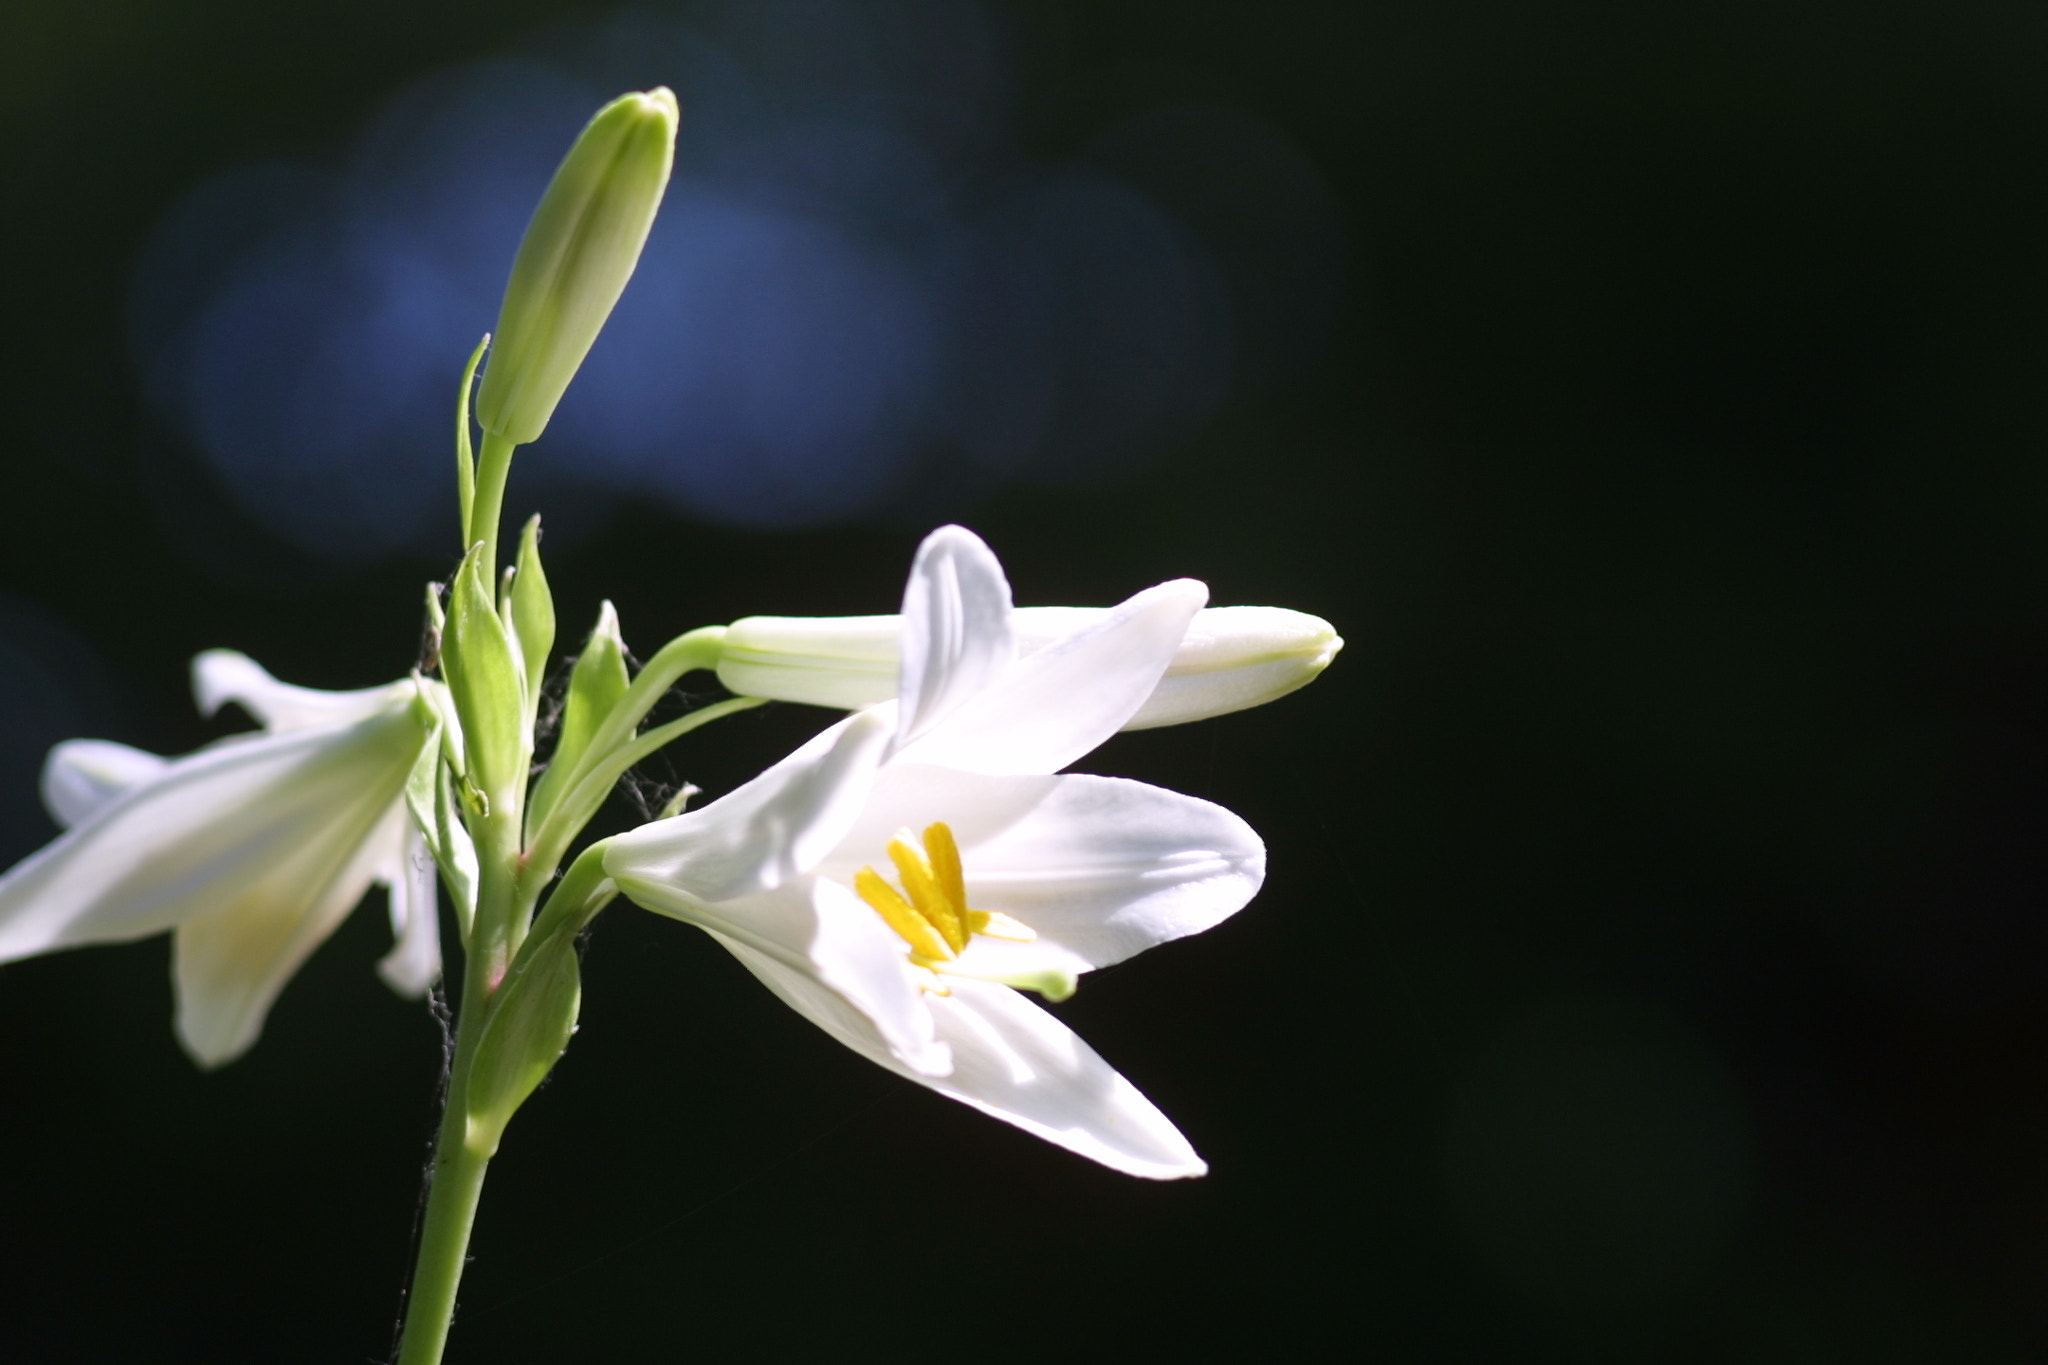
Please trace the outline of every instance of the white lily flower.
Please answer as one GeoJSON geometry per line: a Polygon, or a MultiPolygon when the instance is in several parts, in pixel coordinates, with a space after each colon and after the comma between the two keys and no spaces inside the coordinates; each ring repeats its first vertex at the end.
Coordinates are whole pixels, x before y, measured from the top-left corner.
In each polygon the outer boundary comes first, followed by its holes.
{"type": "MultiPolygon", "coordinates": [[[[1262,705],[1307,685],[1331,662],[1344,643],[1328,622],[1308,614],[1275,607],[1233,606],[1199,610],[1156,687],[1122,728],[1139,729],[1185,723],[1262,705]]],[[[729,626],[718,671],[721,682],[735,694],[854,710],[895,698],[903,618],[894,614],[831,618],[751,616],[729,626]]],[[[1013,609],[1010,620],[1019,656],[1030,655],[1105,618],[1108,608],[1037,607],[1013,609]]]]}
{"type": "Polygon", "coordinates": [[[402,800],[406,778],[432,730],[420,713],[419,685],[411,680],[361,691],[323,692],[279,683],[246,656],[217,649],[193,660],[194,689],[203,712],[234,700],[265,724],[265,732],[233,736],[173,760],[107,741],[75,740],[56,745],[44,766],[43,798],[65,834],[0,877],[0,963],[87,943],[125,941],[172,929],[178,1039],[201,1066],[216,1067],[241,1055],[257,1038],[270,1005],[294,971],[377,881],[387,886],[396,945],[378,967],[387,983],[406,996],[424,995],[440,968],[433,867],[402,800]]]}
{"type": "Polygon", "coordinates": [[[614,838],[604,870],[637,903],[707,929],[782,999],[853,1050],[910,1079],[1118,1170],[1158,1179],[1202,1174],[1206,1168],[1184,1138],[1150,1102],[1069,1030],[1013,986],[1064,999],[1078,974],[1216,924],[1247,903],[1263,879],[1264,845],[1241,819],[1219,806],[1129,780],[1057,773],[1120,729],[1152,693],[1207,593],[1186,579],[1146,590],[1058,641],[1018,658],[1007,584],[991,551],[969,532],[948,526],[925,540],[911,573],[903,611],[901,700],[857,713],[716,803],[614,838]]]}

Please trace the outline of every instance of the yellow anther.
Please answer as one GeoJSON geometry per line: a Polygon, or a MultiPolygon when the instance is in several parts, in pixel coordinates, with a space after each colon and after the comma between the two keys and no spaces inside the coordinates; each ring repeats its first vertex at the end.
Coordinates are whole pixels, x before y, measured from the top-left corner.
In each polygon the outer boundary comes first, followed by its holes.
{"type": "MultiPolygon", "coordinates": [[[[912,964],[933,973],[933,979],[965,950],[972,933],[1025,943],[1038,937],[1032,929],[1007,915],[970,909],[967,904],[964,876],[957,843],[948,825],[937,821],[926,828],[921,846],[911,829],[899,830],[886,847],[904,887],[900,893],[870,866],[861,868],[855,877],[855,890],[909,944],[912,964]]],[[[947,995],[944,986],[920,982],[921,988],[947,995]]],[[[1044,990],[1033,977],[1027,988],[1044,990]]]]}
{"type": "Polygon", "coordinates": [[[899,874],[908,900],[917,911],[945,940],[955,953],[965,948],[966,929],[957,908],[950,902],[924,851],[917,846],[910,830],[900,830],[888,845],[887,851],[899,874]]]}
{"type": "Polygon", "coordinates": [[[962,866],[957,843],[949,826],[943,822],[934,822],[924,830],[924,843],[928,864],[959,928],[958,946],[964,948],[971,926],[962,866]]]}
{"type": "Polygon", "coordinates": [[[911,947],[914,954],[937,961],[949,960],[956,954],[945,938],[917,909],[870,867],[863,867],[855,876],[855,890],[911,947]]]}

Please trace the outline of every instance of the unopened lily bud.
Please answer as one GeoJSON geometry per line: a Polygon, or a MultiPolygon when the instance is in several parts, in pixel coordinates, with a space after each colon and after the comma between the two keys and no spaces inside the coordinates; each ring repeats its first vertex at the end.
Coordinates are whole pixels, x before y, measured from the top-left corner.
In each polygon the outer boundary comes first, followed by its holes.
{"type": "Polygon", "coordinates": [[[537,439],[602,328],[637,263],[670,174],[678,119],[676,100],[667,87],[620,97],[598,112],[561,163],[526,230],[513,266],[476,407],[477,421],[487,431],[521,445],[537,439]]]}
{"type": "MultiPolygon", "coordinates": [[[[1304,686],[1326,667],[1344,643],[1328,622],[1307,614],[1281,608],[1237,606],[1204,609],[1196,614],[1173,660],[1151,696],[1123,728],[1142,729],[1202,719],[1263,704],[1304,686]]],[[[737,694],[854,710],[896,696],[900,617],[891,615],[831,618],[750,617],[729,626],[718,671],[722,684],[737,694]]],[[[1016,608],[1010,618],[1019,656],[1029,655],[1107,616],[1107,608],[1016,608]]]]}

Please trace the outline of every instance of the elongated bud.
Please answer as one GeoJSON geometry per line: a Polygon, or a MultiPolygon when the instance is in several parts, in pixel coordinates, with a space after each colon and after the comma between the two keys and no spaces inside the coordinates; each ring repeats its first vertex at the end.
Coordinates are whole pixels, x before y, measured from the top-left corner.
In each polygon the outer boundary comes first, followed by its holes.
{"type": "Polygon", "coordinates": [[[495,804],[517,801],[530,751],[527,726],[526,663],[494,604],[478,545],[473,548],[453,580],[440,663],[463,735],[467,761],[476,784],[495,804]]]}
{"type": "MultiPolygon", "coordinates": [[[[1198,611],[1164,678],[1124,729],[1150,728],[1202,719],[1263,704],[1304,686],[1326,667],[1344,643],[1327,621],[1304,613],[1269,607],[1218,607],[1198,611]]],[[[872,705],[896,696],[900,618],[894,615],[834,618],[751,617],[729,626],[718,671],[721,683],[737,694],[849,709],[872,705]]],[[[1032,653],[1100,619],[1109,609],[1044,607],[1015,609],[1011,619],[1020,657],[1032,653]]]]}
{"type": "Polygon", "coordinates": [[[563,160],[526,229],[511,274],[476,406],[476,419],[485,430],[520,445],[539,437],[635,268],[669,177],[679,115],[673,94],[665,87],[620,97],[598,112],[563,160]]]}

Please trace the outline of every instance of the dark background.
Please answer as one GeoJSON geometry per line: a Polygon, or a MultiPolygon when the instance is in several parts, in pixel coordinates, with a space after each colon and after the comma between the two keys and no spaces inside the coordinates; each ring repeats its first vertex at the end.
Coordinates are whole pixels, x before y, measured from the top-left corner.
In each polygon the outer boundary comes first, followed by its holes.
{"type": "MultiPolygon", "coordinates": [[[[1303,234],[1260,233],[1256,177],[1147,181],[1143,159],[1124,173],[1221,261],[1232,358],[1172,420],[1059,452],[988,475],[936,440],[846,515],[763,529],[640,495],[566,492],[549,566],[567,636],[609,595],[642,655],[676,631],[745,614],[889,610],[918,535],[955,516],[992,541],[1025,603],[1106,603],[1167,576],[1202,576],[1219,602],[1281,603],[1327,616],[1350,643],[1314,688],[1259,712],[1118,739],[1084,763],[1230,804],[1271,844],[1267,889],[1230,924],[1091,979],[1060,1013],[1172,1115],[1214,1167],[1208,1179],[1159,1186],[1118,1176],[896,1081],[834,1047],[697,934],[621,904],[589,942],[582,1032],[493,1165],[451,1359],[797,1359],[1346,1351],[1383,1361],[2016,1362],[2048,1358],[2048,936],[2042,931],[2045,449],[2048,16],[2033,5],[1370,3],[1124,4],[993,10],[1009,61],[1003,151],[952,162],[961,196],[1021,167],[1103,164],[1103,136],[1157,110],[1223,111],[1308,168],[1327,200],[1303,234]]],[[[0,15],[0,470],[8,513],[0,540],[0,835],[14,859],[52,835],[32,793],[42,750],[80,732],[179,753],[234,727],[192,714],[183,668],[202,647],[241,647],[288,680],[330,688],[388,681],[415,657],[419,584],[453,564],[457,530],[353,556],[275,532],[147,395],[134,340],[138,260],[189,187],[255,157],[331,165],[393,89],[605,15],[539,0],[280,6],[225,0],[13,1],[0,15]]],[[[18,1360],[382,1361],[399,1299],[440,1054],[435,1024],[373,978],[386,933],[370,904],[291,983],[247,1059],[200,1075],[171,1039],[166,940],[76,951],[0,970],[0,1355],[18,1360]]],[[[818,726],[820,714],[784,706],[723,726],[648,777],[726,788],[818,726]]],[[[547,508],[548,439],[522,455],[512,501],[547,508]]],[[[832,7],[788,5],[775,22],[801,28],[832,7]]]]}

